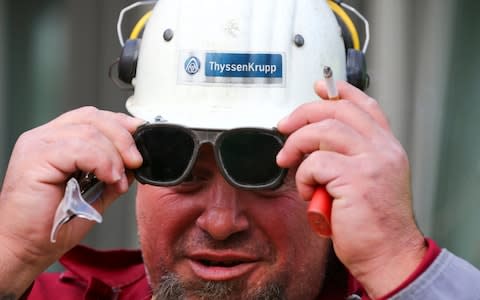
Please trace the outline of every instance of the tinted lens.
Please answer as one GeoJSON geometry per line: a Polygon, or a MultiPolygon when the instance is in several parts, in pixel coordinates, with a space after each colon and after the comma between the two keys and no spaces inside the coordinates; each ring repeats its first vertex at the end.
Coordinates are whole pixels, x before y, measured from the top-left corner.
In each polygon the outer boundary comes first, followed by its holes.
{"type": "Polygon", "coordinates": [[[283,171],[276,163],[276,156],[280,150],[283,144],[280,138],[266,132],[251,131],[239,132],[237,131],[227,135],[220,141],[219,148],[220,159],[222,160],[225,171],[232,180],[241,185],[248,186],[261,186],[270,184],[281,176],[283,171]]]}
{"type": "Polygon", "coordinates": [[[190,135],[184,130],[174,127],[154,127],[146,130],[136,138],[136,144],[143,158],[143,165],[136,171],[138,176],[144,179],[155,182],[159,184],[167,184],[178,180],[184,173],[191,161],[194,149],[194,141],[190,135]]]}

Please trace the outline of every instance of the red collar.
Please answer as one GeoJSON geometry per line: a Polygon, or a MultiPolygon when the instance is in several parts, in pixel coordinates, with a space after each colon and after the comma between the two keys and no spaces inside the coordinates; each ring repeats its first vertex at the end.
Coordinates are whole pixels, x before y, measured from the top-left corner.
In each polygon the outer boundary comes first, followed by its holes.
{"type": "Polygon", "coordinates": [[[114,288],[122,288],[138,281],[145,277],[145,271],[142,256],[140,250],[117,250],[101,251],[92,249],[85,246],[76,246],[60,259],[61,264],[68,270],[62,274],[65,277],[72,277],[87,282],[93,277],[100,280],[105,283],[114,288]]]}

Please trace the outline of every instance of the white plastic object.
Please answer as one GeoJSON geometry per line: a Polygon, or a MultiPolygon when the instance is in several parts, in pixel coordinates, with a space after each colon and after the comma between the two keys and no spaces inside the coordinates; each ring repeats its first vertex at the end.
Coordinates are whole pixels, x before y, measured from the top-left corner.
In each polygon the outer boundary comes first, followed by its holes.
{"type": "Polygon", "coordinates": [[[104,184],[102,182],[98,182],[83,195],[82,195],[80,187],[77,179],[72,177],[67,183],[64,196],[59,205],[56,211],[50,238],[50,242],[55,243],[57,235],[61,227],[77,216],[85,219],[99,223],[101,223],[103,219],[102,217],[90,204],[96,201],[101,194],[102,193],[104,184]]]}

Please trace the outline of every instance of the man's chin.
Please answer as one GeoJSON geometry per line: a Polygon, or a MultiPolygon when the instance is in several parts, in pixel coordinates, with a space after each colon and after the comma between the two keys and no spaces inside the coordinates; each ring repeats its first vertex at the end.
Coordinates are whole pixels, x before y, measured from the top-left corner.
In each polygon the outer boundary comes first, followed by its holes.
{"type": "Polygon", "coordinates": [[[214,300],[238,299],[245,300],[277,300],[286,299],[284,291],[285,289],[284,285],[277,282],[271,282],[260,286],[248,287],[247,282],[241,279],[225,281],[205,281],[201,280],[193,282],[182,282],[174,273],[168,273],[163,276],[158,284],[154,287],[153,300],[203,299],[214,300]]]}

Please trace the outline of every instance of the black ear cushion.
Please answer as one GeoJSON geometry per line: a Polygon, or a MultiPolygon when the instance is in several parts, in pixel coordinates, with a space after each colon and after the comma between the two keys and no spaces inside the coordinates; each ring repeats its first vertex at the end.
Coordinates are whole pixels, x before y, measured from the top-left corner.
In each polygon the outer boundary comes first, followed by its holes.
{"type": "Polygon", "coordinates": [[[347,81],[351,84],[362,90],[366,90],[369,85],[369,77],[367,73],[366,61],[364,53],[361,51],[353,49],[348,49],[347,52],[346,69],[347,67],[347,81]]]}
{"type": "Polygon", "coordinates": [[[121,53],[118,65],[118,78],[126,83],[131,84],[132,80],[136,75],[136,71],[139,53],[141,39],[130,39],[126,41],[121,53]]]}

